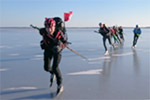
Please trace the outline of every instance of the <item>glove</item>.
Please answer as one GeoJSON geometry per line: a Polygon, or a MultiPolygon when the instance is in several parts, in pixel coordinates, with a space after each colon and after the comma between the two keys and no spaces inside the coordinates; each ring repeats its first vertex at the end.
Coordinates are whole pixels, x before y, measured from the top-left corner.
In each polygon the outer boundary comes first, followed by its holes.
{"type": "Polygon", "coordinates": [[[141,35],[139,34],[135,34],[139,37],[141,35]]]}
{"type": "Polygon", "coordinates": [[[66,43],[64,43],[59,46],[63,49],[66,48],[68,44],[66,43]]]}

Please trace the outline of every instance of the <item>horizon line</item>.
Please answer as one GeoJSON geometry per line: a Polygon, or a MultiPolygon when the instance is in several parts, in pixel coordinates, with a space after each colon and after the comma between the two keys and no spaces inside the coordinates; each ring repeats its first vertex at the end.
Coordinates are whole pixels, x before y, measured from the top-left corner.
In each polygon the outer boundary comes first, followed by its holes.
{"type": "MultiPolygon", "coordinates": [[[[0,28],[32,28],[29,26],[3,26],[1,27],[0,25],[0,28]]],[[[100,27],[93,26],[85,27],[87,26],[83,27],[84,26],[80,27],[75,26],[73,27],[65,27],[68,28],[98,28],[100,27]]],[[[135,28],[132,26],[121,26],[124,28],[135,28]]],[[[139,27],[142,28],[150,28],[150,26],[141,26],[143,27],[139,27]]],[[[107,26],[110,27],[114,27],[112,26],[107,26]]],[[[42,28],[41,26],[40,28],[42,28]]]]}

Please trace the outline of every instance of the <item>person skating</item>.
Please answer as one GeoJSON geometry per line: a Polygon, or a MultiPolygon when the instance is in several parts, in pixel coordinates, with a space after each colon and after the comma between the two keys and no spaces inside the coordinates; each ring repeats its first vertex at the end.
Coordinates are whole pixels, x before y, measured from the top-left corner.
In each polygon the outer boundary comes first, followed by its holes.
{"type": "Polygon", "coordinates": [[[40,34],[42,35],[43,39],[41,42],[41,48],[44,49],[44,70],[50,73],[51,74],[50,77],[50,82],[51,82],[50,86],[52,86],[53,81],[55,76],[56,76],[57,84],[57,94],[58,94],[63,91],[62,78],[61,72],[59,68],[59,64],[61,60],[61,51],[66,47],[67,43],[67,42],[66,38],[64,34],[65,30],[62,30],[61,26],[65,29],[63,21],[58,17],[54,17],[56,18],[45,18],[44,26],[46,27],[39,29],[40,34]],[[53,63],[51,67],[51,62],[53,58],[53,63]],[[59,23],[57,22],[60,21],[59,23]]]}
{"type": "Polygon", "coordinates": [[[111,33],[111,37],[113,37],[115,41],[117,41],[119,44],[119,41],[116,35],[115,34],[115,30],[113,28],[109,27],[108,29],[109,29],[111,33]]]}
{"type": "Polygon", "coordinates": [[[133,31],[134,35],[133,43],[132,48],[136,48],[135,47],[137,43],[137,41],[142,32],[139,26],[137,24],[133,31]]]}
{"type": "Polygon", "coordinates": [[[123,29],[121,25],[118,29],[120,38],[124,41],[123,29]]]}
{"type": "Polygon", "coordinates": [[[109,54],[106,44],[106,39],[108,39],[110,46],[111,44],[114,48],[114,45],[112,44],[111,37],[111,33],[109,29],[104,25],[106,24],[99,23],[100,29],[99,27],[99,32],[103,37],[103,43],[105,50],[105,54],[103,55],[108,55],[109,54]]]}
{"type": "Polygon", "coordinates": [[[119,43],[121,44],[121,41],[119,36],[118,27],[117,26],[113,26],[113,28],[115,32],[116,38],[117,36],[117,42],[116,39],[114,39],[114,43],[118,42],[119,43]]]}

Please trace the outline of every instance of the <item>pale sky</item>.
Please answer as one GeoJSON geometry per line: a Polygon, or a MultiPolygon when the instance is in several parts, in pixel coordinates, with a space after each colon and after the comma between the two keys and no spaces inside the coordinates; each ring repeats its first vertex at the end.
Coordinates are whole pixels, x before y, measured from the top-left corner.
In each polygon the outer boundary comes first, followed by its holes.
{"type": "Polygon", "coordinates": [[[45,17],[50,17],[48,18],[55,17],[60,17],[64,20],[64,12],[66,12],[73,11],[73,15],[70,21],[65,23],[67,27],[97,27],[99,22],[105,23],[106,25],[110,26],[117,25],[134,27],[137,23],[138,24],[142,27],[146,26],[150,26],[150,0],[0,0],[0,27],[27,27],[31,24],[41,27],[43,26],[44,21],[45,17]]]}

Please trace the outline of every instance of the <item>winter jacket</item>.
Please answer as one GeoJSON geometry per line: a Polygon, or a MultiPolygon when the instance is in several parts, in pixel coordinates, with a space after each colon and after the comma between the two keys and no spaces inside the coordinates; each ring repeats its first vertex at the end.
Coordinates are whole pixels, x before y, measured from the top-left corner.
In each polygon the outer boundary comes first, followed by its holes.
{"type": "Polygon", "coordinates": [[[139,28],[134,28],[133,33],[136,34],[141,34],[141,29],[139,28]]]}

